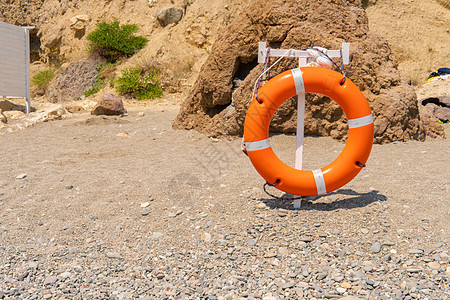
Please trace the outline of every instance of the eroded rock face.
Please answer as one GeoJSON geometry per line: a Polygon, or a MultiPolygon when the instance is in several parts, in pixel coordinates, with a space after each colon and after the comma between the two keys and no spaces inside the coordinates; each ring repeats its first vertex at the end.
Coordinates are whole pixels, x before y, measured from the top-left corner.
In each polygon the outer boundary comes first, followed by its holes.
{"type": "Polygon", "coordinates": [[[54,78],[48,87],[47,94],[48,99],[52,102],[70,101],[83,96],[83,93],[91,88],[96,83],[98,71],[97,68],[99,61],[92,59],[88,60],[82,60],[72,63],[61,73],[54,78]]]}
{"type": "MultiPolygon", "coordinates": [[[[175,128],[194,129],[212,136],[237,136],[242,134],[246,111],[250,101],[254,83],[261,71],[262,66],[256,64],[258,43],[265,40],[270,48],[299,49],[308,46],[320,46],[330,49],[339,49],[343,42],[351,42],[351,63],[346,68],[347,76],[356,84],[366,97],[373,111],[375,122],[375,142],[382,143],[414,139],[423,140],[425,136],[420,120],[416,97],[413,88],[402,81],[388,44],[385,40],[369,32],[367,18],[360,1],[310,1],[304,0],[266,1],[258,0],[245,9],[215,42],[210,56],[205,63],[192,91],[183,104],[179,114],[173,124],[175,128]]],[[[307,95],[305,123],[305,135],[331,136],[336,139],[345,139],[347,131],[345,116],[339,106],[328,98],[317,95],[307,95]]],[[[290,99],[281,106],[272,119],[271,132],[295,132],[296,122],[296,99],[290,99]]]]}

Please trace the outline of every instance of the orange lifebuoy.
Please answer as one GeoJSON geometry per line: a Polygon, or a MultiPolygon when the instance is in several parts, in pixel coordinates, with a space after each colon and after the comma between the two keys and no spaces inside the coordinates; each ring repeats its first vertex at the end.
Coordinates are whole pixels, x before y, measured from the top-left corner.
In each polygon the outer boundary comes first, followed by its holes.
{"type": "Polygon", "coordinates": [[[364,166],[370,154],[373,142],[374,130],[372,113],[366,99],[354,83],[347,79],[342,84],[342,74],[331,70],[317,67],[305,67],[289,70],[280,74],[267,82],[257,93],[258,100],[254,97],[248,108],[244,126],[244,144],[248,155],[253,165],[260,175],[271,185],[276,184],[276,188],[288,193],[301,196],[308,196],[321,195],[338,189],[354,178],[364,166]],[[347,117],[349,130],[346,144],[341,154],[331,164],[316,170],[297,170],[283,163],[274,153],[269,142],[269,127],[272,116],[281,104],[291,97],[301,93],[315,93],[325,95],[338,103],[347,117]]]}

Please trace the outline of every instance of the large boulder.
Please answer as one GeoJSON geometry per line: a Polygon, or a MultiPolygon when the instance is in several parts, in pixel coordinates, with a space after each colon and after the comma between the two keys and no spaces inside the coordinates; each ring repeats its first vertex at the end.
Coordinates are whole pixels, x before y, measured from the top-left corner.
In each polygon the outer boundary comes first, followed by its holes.
{"type": "MultiPolygon", "coordinates": [[[[251,98],[253,86],[263,67],[257,64],[258,41],[266,41],[271,48],[298,49],[308,46],[321,46],[330,49],[339,49],[343,42],[351,42],[351,63],[346,68],[347,76],[356,84],[366,97],[373,111],[375,121],[375,142],[382,143],[414,139],[422,141],[425,137],[423,126],[420,122],[416,96],[413,87],[402,81],[388,44],[386,40],[369,32],[368,20],[360,1],[328,0],[317,1],[297,0],[285,0],[269,1],[257,0],[245,9],[223,33],[216,41],[212,48],[211,54],[203,66],[192,91],[183,103],[179,114],[173,124],[174,128],[195,129],[210,136],[237,136],[242,134],[246,111],[251,98]]],[[[345,117],[339,106],[328,98],[318,95],[307,95],[305,126],[305,134],[345,139],[347,130],[345,117]]],[[[296,99],[290,99],[279,108],[272,119],[271,132],[295,132],[296,122],[296,99]]]]}
{"type": "Polygon", "coordinates": [[[103,96],[98,102],[91,112],[92,115],[123,115],[127,112],[124,107],[122,99],[118,96],[111,94],[104,94],[103,96]]]}

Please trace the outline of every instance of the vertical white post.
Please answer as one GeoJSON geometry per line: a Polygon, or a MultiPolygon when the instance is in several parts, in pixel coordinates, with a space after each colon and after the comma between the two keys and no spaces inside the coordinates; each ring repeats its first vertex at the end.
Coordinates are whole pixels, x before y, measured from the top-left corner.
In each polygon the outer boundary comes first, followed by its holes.
{"type": "Polygon", "coordinates": [[[31,103],[30,86],[31,82],[30,81],[30,44],[29,33],[29,29],[33,28],[35,27],[26,27],[24,28],[25,42],[25,74],[26,102],[25,113],[27,114],[31,112],[31,103]]]}
{"type": "MultiPolygon", "coordinates": [[[[297,96],[298,105],[297,106],[297,118],[296,141],[296,152],[295,165],[295,169],[302,170],[303,166],[303,156],[304,134],[304,129],[305,107],[305,93],[302,93],[297,96]]],[[[294,202],[294,209],[301,209],[301,199],[295,199],[294,202]]],[[[299,67],[304,67],[307,63],[307,58],[299,58],[299,67]]]]}

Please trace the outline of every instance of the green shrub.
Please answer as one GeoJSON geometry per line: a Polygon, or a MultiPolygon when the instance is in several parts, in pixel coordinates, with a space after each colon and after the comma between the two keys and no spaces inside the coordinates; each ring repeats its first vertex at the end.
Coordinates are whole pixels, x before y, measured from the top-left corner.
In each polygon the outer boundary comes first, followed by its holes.
{"type": "Polygon", "coordinates": [[[141,67],[131,67],[125,69],[121,72],[122,76],[118,78],[115,82],[115,87],[116,91],[122,94],[128,94],[140,100],[144,100],[156,98],[161,97],[163,93],[162,87],[158,84],[161,75],[158,69],[154,67],[145,72],[141,67]]]}
{"type": "Polygon", "coordinates": [[[89,96],[97,93],[102,88],[106,85],[106,84],[104,80],[105,79],[99,78],[97,76],[97,80],[93,86],[88,90],[84,92],[84,96],[86,97],[90,97],[89,96]]]}
{"type": "Polygon", "coordinates": [[[123,56],[128,57],[132,55],[137,51],[145,47],[148,41],[145,37],[133,35],[138,31],[138,26],[135,24],[130,24],[120,25],[118,19],[109,23],[105,22],[101,22],[96,25],[96,29],[92,32],[88,34],[87,39],[91,42],[90,47],[91,51],[96,52],[103,57],[104,57],[109,61],[113,62],[123,56]]]}
{"type": "Polygon", "coordinates": [[[115,69],[117,64],[115,63],[108,62],[97,65],[96,69],[99,72],[96,77],[96,81],[92,87],[88,90],[84,92],[84,96],[87,97],[91,95],[96,94],[102,88],[106,86],[106,82],[109,81],[109,82],[113,81],[112,73],[113,73],[115,69]]]}
{"type": "Polygon", "coordinates": [[[54,69],[47,69],[49,70],[40,71],[39,73],[32,77],[32,82],[36,85],[44,89],[45,90],[51,81],[55,76],[56,74],[56,70],[54,69]]]}

